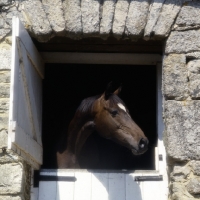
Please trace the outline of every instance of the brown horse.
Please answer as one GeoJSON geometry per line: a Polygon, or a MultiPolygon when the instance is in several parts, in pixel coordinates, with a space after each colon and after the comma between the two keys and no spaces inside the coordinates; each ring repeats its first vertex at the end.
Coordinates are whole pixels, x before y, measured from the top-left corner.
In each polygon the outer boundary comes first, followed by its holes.
{"type": "Polygon", "coordinates": [[[107,87],[105,92],[101,95],[87,98],[82,101],[73,118],[69,126],[67,137],[66,145],[63,150],[57,151],[57,160],[58,168],[79,168],[78,157],[80,153],[82,148],[88,137],[93,131],[97,131],[99,135],[107,139],[110,139],[130,149],[134,155],[143,154],[147,149],[148,144],[148,140],[145,136],[143,132],[138,126],[132,119],[127,108],[122,100],[118,96],[121,90],[121,87],[117,89],[113,94],[111,91],[111,82],[107,87]]]}

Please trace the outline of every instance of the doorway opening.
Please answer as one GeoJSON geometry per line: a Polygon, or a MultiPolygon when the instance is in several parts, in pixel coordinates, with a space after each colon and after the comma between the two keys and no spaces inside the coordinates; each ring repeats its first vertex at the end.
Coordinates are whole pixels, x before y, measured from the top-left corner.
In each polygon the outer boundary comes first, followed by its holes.
{"type": "Polygon", "coordinates": [[[137,65],[109,65],[87,64],[54,64],[46,64],[45,69],[45,78],[43,81],[43,130],[42,137],[44,150],[43,159],[43,168],[48,169],[56,168],[56,156],[55,147],[56,143],[63,132],[67,132],[67,128],[77,109],[83,99],[88,97],[103,93],[107,84],[111,81],[113,81],[115,87],[112,89],[116,89],[121,83],[122,86],[121,98],[127,106],[133,119],[139,126],[142,129],[149,140],[149,149],[142,155],[138,156],[134,156],[130,150],[117,144],[112,141],[104,139],[94,132],[87,140],[82,150],[79,160],[81,168],[92,169],[109,169],[120,170],[124,169],[131,170],[155,170],[155,149],[158,140],[157,131],[156,115],[157,71],[156,66],[151,65],[145,66],[137,65]]]}

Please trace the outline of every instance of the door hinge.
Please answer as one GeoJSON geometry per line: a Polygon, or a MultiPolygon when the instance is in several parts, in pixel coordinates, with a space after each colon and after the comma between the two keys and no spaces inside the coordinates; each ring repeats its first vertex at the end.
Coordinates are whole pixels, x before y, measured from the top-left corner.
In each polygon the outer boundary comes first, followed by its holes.
{"type": "Polygon", "coordinates": [[[159,161],[163,161],[163,155],[161,154],[159,154],[159,161]]]}
{"type": "Polygon", "coordinates": [[[40,175],[40,171],[38,170],[34,170],[34,179],[33,183],[34,181],[33,186],[35,187],[39,187],[39,182],[42,181],[60,181],[71,182],[75,182],[77,180],[76,177],[72,176],[58,176],[54,175],[56,176],[51,175],[53,176],[49,175],[40,175]]]}
{"type": "Polygon", "coordinates": [[[135,176],[135,181],[163,181],[163,176],[161,175],[157,175],[159,176],[135,176]]]}

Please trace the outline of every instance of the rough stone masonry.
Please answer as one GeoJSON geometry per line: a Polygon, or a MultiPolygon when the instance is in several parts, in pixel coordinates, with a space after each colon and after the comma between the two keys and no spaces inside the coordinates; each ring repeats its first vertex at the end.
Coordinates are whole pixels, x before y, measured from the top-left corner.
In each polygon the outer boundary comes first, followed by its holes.
{"type": "Polygon", "coordinates": [[[110,36],[119,39],[124,39],[137,40],[142,37],[145,40],[161,40],[166,41],[164,52],[163,65],[163,82],[162,84],[164,100],[163,105],[163,116],[165,124],[164,139],[167,154],[167,158],[169,178],[169,200],[195,200],[200,199],[200,85],[200,2],[189,0],[80,0],[56,0],[52,1],[48,0],[0,0],[0,200],[9,200],[30,199],[30,190],[25,186],[30,180],[30,166],[24,161],[12,152],[5,152],[4,149],[7,145],[8,122],[9,108],[9,99],[11,56],[11,41],[10,37],[12,33],[11,27],[13,16],[18,16],[32,37],[36,38],[40,42],[46,42],[55,35],[68,37],[75,40],[87,37],[99,37],[105,40],[110,36]]]}

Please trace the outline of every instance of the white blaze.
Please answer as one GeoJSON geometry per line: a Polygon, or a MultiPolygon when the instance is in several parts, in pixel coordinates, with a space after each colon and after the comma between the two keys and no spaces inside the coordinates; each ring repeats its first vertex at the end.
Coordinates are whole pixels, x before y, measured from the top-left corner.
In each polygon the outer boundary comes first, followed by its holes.
{"type": "Polygon", "coordinates": [[[120,108],[126,112],[126,109],[124,105],[120,103],[117,104],[119,107],[120,108]]]}

